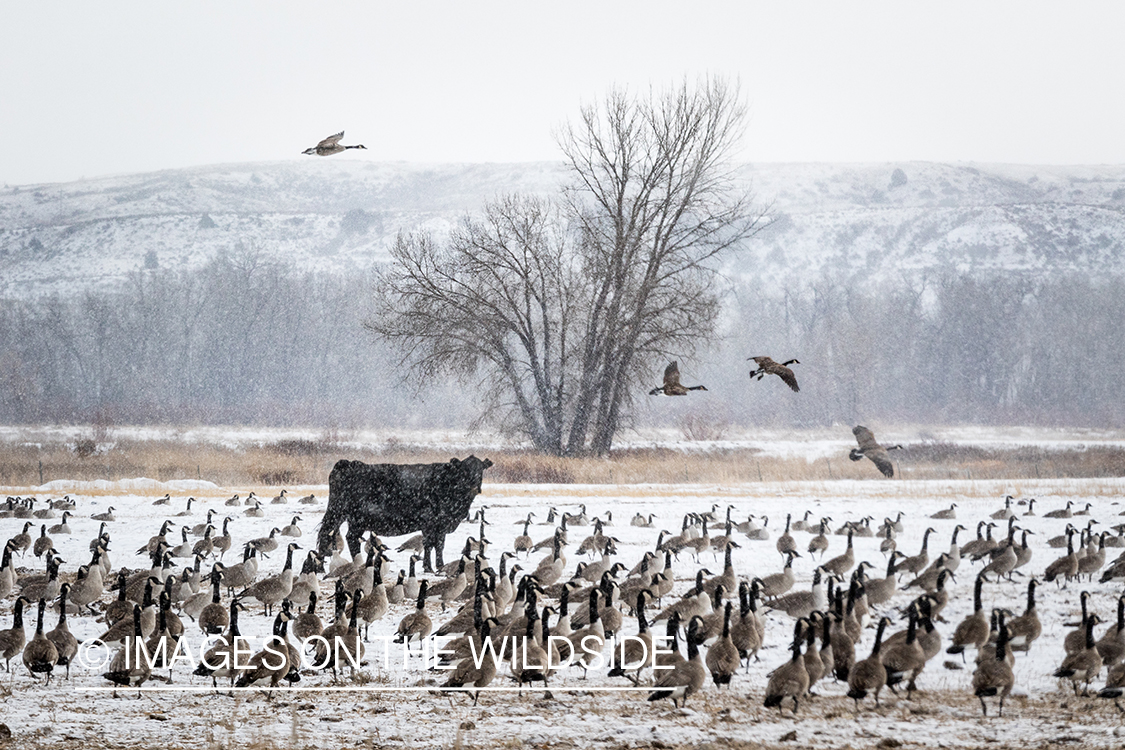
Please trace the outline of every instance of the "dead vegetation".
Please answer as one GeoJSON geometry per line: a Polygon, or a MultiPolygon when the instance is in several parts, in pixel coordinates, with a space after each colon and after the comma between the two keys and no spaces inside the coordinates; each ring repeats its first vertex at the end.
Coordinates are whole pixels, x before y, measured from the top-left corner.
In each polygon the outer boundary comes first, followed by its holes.
{"type": "MultiPolygon", "coordinates": [[[[251,445],[232,445],[176,439],[142,440],[85,437],[67,442],[0,442],[0,485],[10,487],[36,486],[55,479],[79,481],[114,480],[147,477],[162,481],[200,479],[224,486],[280,486],[324,484],[333,464],[342,458],[376,462],[437,462],[474,453],[491,458],[495,464],[486,478],[491,483],[570,484],[649,484],[728,483],[881,479],[867,462],[849,462],[844,440],[839,455],[814,459],[765,455],[758,448],[692,440],[680,444],[615,450],[607,457],[584,456],[564,458],[518,448],[497,449],[470,444],[443,448],[390,438],[378,444],[358,444],[328,433],[320,437],[265,441],[251,445]]],[[[993,447],[938,441],[911,443],[893,456],[897,479],[1057,479],[1125,476],[1125,447],[1103,445],[1049,448],[1038,446],[993,447]]]]}

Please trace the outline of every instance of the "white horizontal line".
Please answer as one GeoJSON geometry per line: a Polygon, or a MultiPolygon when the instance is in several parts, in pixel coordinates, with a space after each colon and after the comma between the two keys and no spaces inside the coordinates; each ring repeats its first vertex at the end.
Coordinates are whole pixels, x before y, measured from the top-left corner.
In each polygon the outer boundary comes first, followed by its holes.
{"type": "MultiPolygon", "coordinates": [[[[75,692],[109,692],[120,691],[143,692],[250,692],[273,691],[298,692],[508,692],[552,690],[551,686],[523,687],[443,687],[439,686],[421,687],[280,687],[206,687],[202,686],[168,687],[76,687],[71,689],[75,692]]],[[[649,692],[668,688],[646,687],[582,687],[569,686],[552,688],[559,692],[649,692]]]]}

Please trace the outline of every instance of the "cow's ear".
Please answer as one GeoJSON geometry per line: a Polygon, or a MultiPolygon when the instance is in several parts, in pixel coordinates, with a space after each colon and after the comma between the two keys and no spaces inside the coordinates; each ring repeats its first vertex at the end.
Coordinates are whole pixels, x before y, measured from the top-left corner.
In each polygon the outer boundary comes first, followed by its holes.
{"type": "Polygon", "coordinates": [[[483,468],[488,468],[494,465],[492,461],[491,460],[486,458],[482,461],[483,468]]]}
{"type": "Polygon", "coordinates": [[[455,457],[451,459],[450,463],[452,466],[456,466],[460,465],[461,461],[457,458],[455,457]]]}

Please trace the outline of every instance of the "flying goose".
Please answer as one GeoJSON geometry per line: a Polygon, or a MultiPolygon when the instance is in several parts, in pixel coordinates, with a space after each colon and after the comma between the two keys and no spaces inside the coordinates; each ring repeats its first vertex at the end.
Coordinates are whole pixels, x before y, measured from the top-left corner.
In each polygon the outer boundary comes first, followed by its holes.
{"type": "Polygon", "coordinates": [[[766,374],[773,374],[778,376],[795,392],[799,392],[799,387],[793,371],[787,366],[791,364],[801,364],[797,359],[791,359],[781,363],[776,362],[767,356],[755,356],[747,359],[753,361],[758,365],[757,369],[753,370],[749,374],[752,379],[756,377],[760,381],[766,374]]]}
{"type": "Polygon", "coordinates": [[[677,361],[672,361],[666,368],[664,372],[662,385],[652,389],[648,395],[682,396],[687,395],[689,391],[701,390],[706,391],[706,387],[702,385],[687,387],[681,384],[677,361]]]}
{"type": "Polygon", "coordinates": [[[311,147],[303,151],[302,154],[309,155],[327,156],[342,152],[348,149],[367,149],[362,145],[343,145],[338,142],[344,137],[344,130],[321,140],[315,147],[311,147]]]}
{"type": "Polygon", "coordinates": [[[888,454],[890,450],[903,449],[902,445],[882,446],[877,442],[872,431],[863,425],[858,425],[852,430],[859,446],[851,450],[848,457],[853,461],[858,461],[865,457],[869,458],[886,478],[894,478],[894,468],[888,454]]]}

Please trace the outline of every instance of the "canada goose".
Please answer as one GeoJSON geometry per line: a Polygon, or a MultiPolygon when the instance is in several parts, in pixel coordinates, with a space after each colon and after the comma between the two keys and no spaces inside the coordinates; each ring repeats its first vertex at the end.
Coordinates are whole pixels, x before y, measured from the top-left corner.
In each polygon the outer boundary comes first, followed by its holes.
{"type": "Polygon", "coordinates": [[[239,671],[235,667],[235,651],[237,647],[242,655],[249,652],[245,649],[246,639],[241,635],[238,620],[238,612],[244,608],[237,599],[232,599],[229,609],[229,628],[226,634],[217,639],[201,658],[199,664],[192,674],[199,676],[211,676],[215,687],[219,678],[229,678],[232,687],[239,671]]]}
{"type": "Polygon", "coordinates": [[[102,569],[100,565],[101,549],[99,548],[94,551],[90,565],[86,566],[86,575],[75,582],[71,589],[71,601],[78,609],[87,608],[93,613],[92,603],[99,600],[104,590],[104,581],[102,569]]]}
{"type": "Polygon", "coordinates": [[[694,617],[688,622],[687,635],[687,658],[670,669],[658,671],[654,683],[655,690],[647,697],[649,701],[671,698],[677,707],[685,704],[687,698],[702,689],[707,672],[700,655],[696,637],[700,619],[694,617]]]}
{"type": "MultiPolygon", "coordinates": [[[[513,679],[517,682],[522,694],[522,685],[540,681],[548,684],[550,669],[549,654],[543,646],[545,641],[542,635],[542,625],[546,624],[547,617],[550,613],[550,608],[545,606],[542,622],[533,602],[529,601],[525,611],[525,625],[523,635],[512,640],[512,653],[510,659],[510,669],[513,679]]],[[[495,661],[491,657],[486,661],[495,661]]]]}
{"type": "Polygon", "coordinates": [[[188,538],[189,527],[183,525],[181,529],[182,543],[169,549],[168,552],[172,557],[181,558],[191,557],[194,553],[194,544],[188,538]]]}
{"type": "Polygon", "coordinates": [[[1048,582],[1061,578],[1063,582],[1067,582],[1077,576],[1079,561],[1074,549],[1073,540],[1074,529],[1067,532],[1067,544],[1068,554],[1052,562],[1044,572],[1043,579],[1048,582]]]}
{"type": "Polygon", "coordinates": [[[775,544],[778,552],[784,556],[788,553],[797,551],[797,544],[790,532],[792,518],[792,514],[787,514],[786,521],[786,525],[783,534],[779,536],[775,544]]]}
{"type": "Polygon", "coordinates": [[[240,594],[240,598],[248,596],[253,597],[263,604],[265,616],[269,616],[271,608],[287,597],[292,589],[293,579],[292,563],[293,551],[300,548],[294,541],[287,545],[287,553],[286,562],[280,574],[258,581],[250,586],[240,594]]]}
{"type": "Polygon", "coordinates": [[[810,541],[807,550],[810,556],[819,552],[821,561],[829,546],[829,541],[826,532],[827,532],[828,524],[831,519],[827,517],[820,519],[818,533],[810,541]]]}
{"type": "Polygon", "coordinates": [[[823,610],[826,602],[826,596],[822,584],[822,567],[817,567],[814,572],[811,590],[789,593],[772,601],[765,603],[769,608],[784,611],[792,617],[798,618],[807,617],[815,610],[823,610]]]}
{"type": "Polygon", "coordinates": [[[1052,548],[1066,548],[1068,538],[1071,532],[1078,533],[1078,529],[1068,522],[1063,533],[1055,536],[1048,539],[1048,546],[1052,548]]]}
{"type": "Polygon", "coordinates": [[[417,637],[420,641],[429,635],[432,629],[432,621],[425,611],[425,604],[428,593],[428,581],[423,579],[420,584],[416,607],[414,611],[402,618],[397,628],[395,642],[408,644],[412,638],[417,637]]]}
{"type": "Polygon", "coordinates": [[[154,501],[153,501],[152,505],[157,506],[166,505],[170,505],[170,494],[166,494],[166,495],[154,501]]]}
{"type": "Polygon", "coordinates": [[[1097,614],[1091,614],[1087,619],[1085,627],[1085,639],[1084,648],[1080,651],[1066,656],[1060,666],[1054,673],[1055,677],[1071,680],[1075,695],[1078,695],[1077,685],[1081,682],[1085,683],[1083,695],[1088,695],[1090,682],[1094,680],[1100,672],[1103,665],[1103,660],[1097,649],[1093,634],[1094,626],[1102,620],[1097,614]]]}
{"type": "Polygon", "coordinates": [[[317,601],[318,597],[317,593],[314,589],[309,596],[309,602],[306,610],[298,615],[293,622],[293,636],[303,643],[316,636],[321,636],[324,629],[323,621],[316,612],[317,601]]]}
{"type": "Polygon", "coordinates": [[[779,667],[771,673],[765,691],[764,706],[768,708],[777,707],[781,712],[784,699],[790,697],[793,701],[793,713],[797,714],[800,699],[808,692],[810,681],[802,656],[801,648],[804,637],[805,628],[811,627],[807,618],[799,618],[795,624],[793,639],[791,645],[792,659],[779,667]]]}
{"type": "Polygon", "coordinates": [[[151,667],[148,659],[135,657],[139,650],[137,643],[143,637],[141,627],[141,607],[134,605],[132,618],[133,632],[122,641],[122,645],[115,654],[110,664],[107,672],[103,673],[103,677],[117,686],[140,687],[151,675],[151,667]]]}
{"type": "Polygon", "coordinates": [[[357,621],[361,620],[364,627],[364,640],[368,638],[370,624],[383,618],[389,608],[385,586],[383,585],[379,566],[375,566],[374,572],[375,578],[374,584],[368,593],[364,594],[362,589],[358,589],[352,603],[353,610],[357,621]]]}
{"type": "Polygon", "coordinates": [[[60,523],[51,526],[46,530],[50,534],[61,534],[68,535],[72,533],[71,527],[69,525],[68,521],[72,514],[70,511],[63,511],[60,523]]]}
{"type": "Polygon", "coordinates": [[[890,450],[902,449],[902,445],[882,446],[877,442],[872,431],[865,426],[857,425],[852,431],[858,443],[858,448],[853,448],[849,454],[849,458],[853,461],[858,461],[865,457],[869,458],[886,478],[894,478],[894,467],[888,454],[890,450]]]}
{"type": "Polygon", "coordinates": [[[604,624],[600,617],[600,607],[599,600],[602,595],[601,589],[595,588],[589,593],[589,624],[574,631],[567,636],[574,653],[577,657],[576,662],[583,670],[584,679],[593,661],[600,662],[605,643],[605,629],[604,624]]]}
{"type": "Polygon", "coordinates": [[[1040,635],[1042,631],[1042,626],[1037,613],[1035,594],[1038,581],[1033,578],[1028,583],[1027,608],[1023,614],[1012,619],[1007,625],[1009,643],[1011,649],[1016,650],[1028,651],[1031,645],[1040,635]]]}
{"type": "MultiPolygon", "coordinates": [[[[889,601],[896,592],[897,580],[895,573],[897,562],[904,554],[897,550],[892,552],[888,560],[885,577],[880,579],[863,579],[863,585],[867,595],[868,604],[874,606],[880,605],[889,601]]],[[[861,567],[872,567],[870,563],[865,561],[861,563],[861,567]]]]}
{"type": "Polygon", "coordinates": [[[71,584],[63,583],[59,593],[59,619],[56,627],[46,634],[47,638],[55,645],[58,655],[57,664],[66,667],[66,677],[69,681],[69,667],[77,654],[78,642],[74,635],[70,632],[66,618],[66,601],[71,584]]]}
{"type": "Polygon", "coordinates": [[[1066,508],[1053,510],[1043,514],[1043,518],[1070,518],[1074,515],[1071,509],[1073,505],[1073,501],[1068,500],[1065,507],[1066,508]]]}
{"type": "Polygon", "coordinates": [[[791,364],[800,364],[799,360],[791,359],[781,363],[776,362],[767,356],[754,356],[747,359],[756,362],[757,368],[749,373],[750,379],[757,378],[760,382],[766,374],[778,375],[794,392],[799,392],[799,387],[793,371],[787,366],[791,364]]]}
{"type": "Polygon", "coordinates": [[[273,623],[272,639],[267,640],[265,647],[251,656],[242,672],[235,683],[236,687],[248,687],[254,685],[261,685],[268,688],[276,688],[281,680],[285,678],[296,665],[291,663],[287,640],[287,630],[288,616],[284,611],[277,614],[273,623]]]}
{"type": "Polygon", "coordinates": [[[826,572],[842,576],[852,569],[855,563],[855,557],[853,545],[854,532],[849,529],[847,546],[845,552],[820,565],[826,572]]]}
{"type": "Polygon", "coordinates": [[[11,561],[13,546],[10,542],[5,544],[0,562],[0,599],[6,598],[10,592],[14,589],[17,579],[15,571],[11,561]]]}
{"type": "Polygon", "coordinates": [[[928,527],[924,533],[922,544],[920,551],[917,555],[904,557],[898,565],[899,570],[904,571],[917,575],[926,567],[929,562],[928,547],[928,537],[935,531],[932,527],[928,527]]]}
{"type": "Polygon", "coordinates": [[[762,644],[762,630],[755,610],[757,589],[743,581],[739,585],[739,593],[740,609],[738,619],[732,623],[731,632],[731,639],[739,654],[740,660],[746,661],[748,668],[750,656],[756,659],[762,644]]]}
{"type": "Polygon", "coordinates": [[[1004,616],[1002,612],[998,614],[998,633],[995,652],[991,658],[979,659],[972,678],[972,687],[982,706],[982,715],[987,716],[987,709],[984,698],[995,696],[999,698],[998,713],[1002,717],[1003,703],[1014,685],[1014,677],[1011,665],[1007,661],[1005,648],[1008,642],[1009,632],[1004,622],[1004,616]]]}
{"type": "Polygon", "coordinates": [[[230,498],[225,501],[225,506],[241,506],[242,502],[240,498],[240,495],[236,493],[230,498]]]}
{"type": "MultiPolygon", "coordinates": [[[[802,518],[797,520],[792,523],[792,530],[799,531],[812,532],[815,528],[814,524],[810,524],[809,519],[813,512],[810,510],[806,509],[802,518]]],[[[728,506],[729,508],[733,508],[733,506],[728,506]]],[[[728,511],[728,518],[729,516],[729,509],[728,511]]]]}
{"type": "Polygon", "coordinates": [[[964,662],[964,651],[967,646],[973,646],[979,652],[988,639],[989,635],[989,621],[983,611],[982,594],[984,579],[983,575],[978,575],[975,581],[973,598],[974,604],[974,611],[957,625],[951,640],[951,644],[946,652],[950,654],[961,654],[964,662]]]}
{"type": "Polygon", "coordinates": [[[245,545],[242,562],[225,567],[222,571],[223,584],[228,590],[228,594],[233,595],[234,589],[242,589],[254,583],[257,578],[258,566],[256,551],[253,547],[245,545]]]}
{"type": "Polygon", "coordinates": [[[1097,643],[1097,648],[1103,659],[1104,664],[1108,667],[1118,664],[1125,656],[1125,594],[1118,596],[1117,605],[1117,613],[1116,624],[1109,627],[1097,643]]]}
{"type": "Polygon", "coordinates": [[[741,659],[731,636],[732,603],[727,601],[723,613],[723,622],[722,633],[719,639],[709,648],[706,660],[706,665],[716,686],[730,685],[731,678],[741,664],[741,659]]]}
{"type": "Polygon", "coordinates": [[[886,685],[895,693],[895,686],[904,678],[909,678],[907,685],[907,697],[916,690],[916,678],[925,667],[926,657],[921,644],[918,639],[918,629],[920,617],[920,607],[918,603],[912,603],[908,616],[908,626],[904,637],[897,634],[888,639],[881,651],[880,657],[886,669],[887,674],[886,685]]]}
{"type": "Polygon", "coordinates": [[[229,522],[232,520],[230,516],[224,518],[222,529],[222,533],[218,537],[213,537],[212,542],[213,549],[218,551],[220,560],[230,548],[232,543],[232,538],[228,528],[229,522]]]}
{"type": "MultiPolygon", "coordinates": [[[[612,664],[607,676],[625,676],[637,686],[642,670],[652,665],[654,656],[654,640],[649,630],[645,610],[646,599],[652,599],[651,591],[643,589],[637,592],[635,612],[638,620],[638,635],[617,642],[611,656],[612,664]],[[636,670],[632,678],[625,673],[629,670],[636,670]]],[[[736,661],[735,669],[740,662],[736,661]]],[[[737,660],[737,650],[735,654],[737,660]]]]}
{"type": "Polygon", "coordinates": [[[654,514],[648,514],[647,517],[645,515],[638,512],[633,518],[630,523],[631,526],[645,528],[652,528],[653,524],[654,514]]]}
{"type": "Polygon", "coordinates": [[[229,626],[229,615],[227,607],[221,604],[221,594],[222,568],[216,565],[209,576],[211,584],[211,601],[199,612],[198,623],[202,631],[206,634],[219,634],[229,626]]]}
{"type": "Polygon", "coordinates": [[[990,514],[990,518],[994,519],[1004,521],[1014,518],[1015,514],[1011,508],[1011,503],[1014,498],[1010,495],[1006,495],[1004,499],[1005,504],[1003,508],[990,514]]]}
{"type": "Polygon", "coordinates": [[[15,535],[8,541],[8,545],[12,547],[13,551],[21,553],[21,557],[25,556],[26,552],[32,545],[32,538],[29,532],[30,527],[32,526],[32,522],[25,522],[22,532],[15,535]]]}
{"type": "MultiPolygon", "coordinates": [[[[442,686],[447,689],[473,687],[478,688],[473,694],[473,705],[477,705],[482,688],[488,687],[497,674],[497,661],[503,655],[498,656],[486,646],[477,653],[481,658],[465,658],[460,661],[442,686]]],[[[480,643],[491,642],[491,629],[499,624],[495,618],[489,617],[482,620],[479,631],[480,643]]],[[[542,665],[545,661],[538,661],[529,654],[529,662],[542,665]]],[[[519,678],[521,688],[524,681],[524,673],[531,670],[522,670],[519,678]]],[[[540,648],[539,657],[545,657],[540,648]]]]}
{"type": "Polygon", "coordinates": [[[831,619],[830,628],[830,641],[833,659],[832,670],[835,678],[839,681],[847,681],[850,673],[856,662],[855,643],[848,631],[845,621],[843,598],[843,590],[836,590],[833,609],[829,614],[831,619]]]}
{"type": "Polygon", "coordinates": [[[208,523],[203,533],[203,538],[195,542],[192,548],[192,554],[197,560],[202,558],[211,556],[214,551],[214,539],[211,534],[215,527],[208,523]]]}
{"type": "Polygon", "coordinates": [[[265,511],[261,507],[260,501],[255,501],[254,506],[244,511],[244,515],[248,517],[265,517],[265,511]]]}
{"type": "Polygon", "coordinates": [[[1104,565],[1106,556],[1105,547],[1105,542],[1108,532],[1103,532],[1097,536],[1098,542],[1097,548],[1093,551],[1088,551],[1086,555],[1079,560],[1077,575],[1080,580],[1082,575],[1088,575],[1091,582],[1095,573],[1099,572],[1104,565]]]}
{"type": "Polygon", "coordinates": [[[1084,590],[1080,595],[1081,617],[1076,628],[1065,635],[1063,644],[1066,655],[1071,655],[1082,651],[1085,647],[1085,628],[1089,616],[1088,607],[1090,592],[1084,590]]]}
{"type": "Polygon", "coordinates": [[[279,546],[279,542],[276,537],[280,529],[274,526],[267,537],[261,537],[250,540],[248,544],[256,549],[259,554],[264,558],[268,558],[268,553],[273,552],[279,546]]]}
{"type": "Polygon", "coordinates": [[[526,557],[530,555],[533,542],[528,533],[529,527],[533,513],[529,513],[524,523],[523,533],[515,538],[513,545],[514,552],[524,552],[526,557]]]}
{"type": "Polygon", "coordinates": [[[295,515],[289,524],[282,528],[279,533],[283,536],[294,537],[300,537],[304,534],[297,523],[303,519],[299,515],[295,515]]]}
{"type": "Polygon", "coordinates": [[[951,503],[951,506],[947,509],[938,511],[930,515],[930,519],[947,520],[956,519],[956,511],[957,503],[951,503]]]}
{"type": "Polygon", "coordinates": [[[847,677],[848,689],[847,696],[854,700],[858,709],[859,701],[863,700],[869,692],[873,694],[877,708],[879,704],[879,693],[886,684],[887,678],[887,671],[881,659],[880,654],[882,639],[886,626],[891,623],[888,617],[881,617],[877,627],[875,641],[870,656],[856,663],[851,669],[847,677]]]}
{"type": "Polygon", "coordinates": [[[831,650],[827,616],[823,613],[818,611],[811,615],[804,634],[806,638],[806,647],[803,656],[805,668],[809,678],[808,688],[806,694],[811,696],[813,687],[827,672],[826,664],[833,664],[831,650]],[[828,652],[828,662],[823,659],[821,650],[817,648],[816,641],[822,633],[828,652]]]}
{"type": "Polygon", "coordinates": [[[889,555],[897,549],[897,542],[895,538],[895,533],[891,525],[885,524],[882,530],[884,537],[880,543],[880,552],[885,555],[889,555]]]}
{"type": "Polygon", "coordinates": [[[274,496],[271,500],[271,504],[287,504],[288,501],[286,497],[287,489],[281,489],[278,495],[274,496]]]}
{"type": "Polygon", "coordinates": [[[180,648],[180,639],[183,633],[181,623],[178,627],[173,625],[174,614],[170,610],[170,602],[166,593],[161,593],[157,620],[157,625],[145,645],[145,653],[149,654],[152,659],[152,668],[167,668],[169,672],[167,681],[171,683],[171,671],[174,664],[174,656],[180,648]]]}
{"type": "Polygon", "coordinates": [[[55,644],[44,635],[43,623],[46,606],[46,599],[39,599],[36,630],[32,639],[22,648],[22,658],[24,665],[32,676],[41,673],[46,673],[46,679],[45,684],[49,685],[49,681],[53,670],[59,659],[59,654],[55,644]]]}
{"type": "MultiPolygon", "coordinates": [[[[958,535],[960,531],[967,530],[963,525],[957,524],[952,531],[949,550],[943,566],[955,573],[959,567],[962,555],[961,548],[958,542],[958,535]]],[[[930,567],[935,567],[936,563],[932,562],[930,567]]]]}
{"type": "Polygon", "coordinates": [[[46,524],[41,524],[41,533],[39,537],[35,539],[33,546],[33,553],[36,558],[40,558],[47,550],[52,549],[54,545],[52,539],[48,536],[46,524]]]}
{"type": "Polygon", "coordinates": [[[312,505],[316,504],[317,500],[315,494],[311,494],[302,497],[297,501],[302,504],[312,505]]]}
{"type": "Polygon", "coordinates": [[[677,361],[672,361],[665,369],[663,376],[663,384],[651,390],[648,395],[682,396],[687,395],[689,391],[693,391],[697,390],[706,391],[706,387],[701,385],[686,387],[681,384],[677,361]]]}
{"type": "Polygon", "coordinates": [[[1125,662],[1120,662],[1107,670],[1107,676],[1105,686],[1099,691],[1098,696],[1102,698],[1114,699],[1115,705],[1121,713],[1125,713],[1125,708],[1122,708],[1118,700],[1125,691],[1125,662]]]}
{"type": "Polygon", "coordinates": [[[763,523],[759,527],[753,520],[755,516],[750,515],[747,522],[738,525],[739,530],[749,539],[757,541],[769,540],[770,536],[768,529],[769,518],[765,515],[761,516],[763,523]]]}
{"type": "MultiPolygon", "coordinates": [[[[773,599],[785,594],[791,589],[795,581],[795,577],[792,569],[793,559],[800,556],[796,551],[788,551],[786,562],[782,572],[769,575],[760,578],[759,583],[762,595],[768,599],[773,599]]],[[[734,591],[733,584],[729,590],[734,591]]]]}
{"type": "Polygon", "coordinates": [[[105,512],[97,514],[91,515],[91,519],[104,522],[111,522],[116,520],[113,512],[115,509],[112,505],[105,512]]]}
{"type": "Polygon", "coordinates": [[[194,497],[188,497],[186,500],[186,509],[174,515],[177,517],[188,517],[192,515],[191,506],[195,499],[194,497]]]}
{"type": "Polygon", "coordinates": [[[339,153],[349,149],[365,149],[366,147],[362,145],[343,145],[338,142],[344,137],[344,130],[321,140],[315,147],[311,147],[303,151],[302,154],[309,155],[327,156],[339,153]]]}

